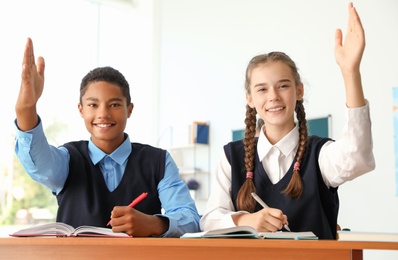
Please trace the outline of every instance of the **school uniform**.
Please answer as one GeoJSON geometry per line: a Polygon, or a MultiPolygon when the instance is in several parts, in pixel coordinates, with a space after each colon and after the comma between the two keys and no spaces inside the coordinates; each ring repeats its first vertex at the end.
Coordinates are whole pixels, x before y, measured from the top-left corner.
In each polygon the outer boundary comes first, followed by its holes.
{"type": "MultiPolygon", "coordinates": [[[[366,99],[366,106],[355,108],[344,107],[346,120],[339,140],[333,140],[316,137],[310,137],[307,152],[300,166],[300,172],[304,185],[303,197],[295,201],[279,194],[287,185],[291,178],[299,141],[299,134],[297,125],[285,136],[275,144],[271,144],[265,135],[266,127],[264,126],[258,137],[255,155],[255,166],[253,178],[257,191],[262,199],[272,207],[279,208],[287,215],[290,229],[294,231],[313,231],[321,238],[334,238],[339,204],[338,199],[337,188],[344,183],[373,170],[375,166],[369,109],[369,104],[366,99]],[[311,221],[319,221],[319,223],[311,223],[311,221]]],[[[201,230],[205,231],[236,226],[231,216],[238,214],[250,214],[245,211],[238,211],[236,207],[236,197],[239,189],[246,177],[243,161],[244,155],[242,141],[225,145],[223,150],[212,181],[211,193],[207,203],[205,212],[200,221],[201,230]]],[[[259,204],[256,210],[260,210],[259,204]]]]}

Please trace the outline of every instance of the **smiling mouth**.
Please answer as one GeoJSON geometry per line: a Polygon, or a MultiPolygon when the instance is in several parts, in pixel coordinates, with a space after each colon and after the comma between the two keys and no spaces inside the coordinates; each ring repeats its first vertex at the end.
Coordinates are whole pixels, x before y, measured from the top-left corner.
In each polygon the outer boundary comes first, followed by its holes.
{"type": "Polygon", "coordinates": [[[272,108],[265,110],[269,112],[274,112],[279,111],[284,109],[284,107],[275,107],[277,108],[272,108]]]}
{"type": "Polygon", "coordinates": [[[104,128],[112,126],[114,124],[93,124],[96,126],[100,128],[104,128]]]}

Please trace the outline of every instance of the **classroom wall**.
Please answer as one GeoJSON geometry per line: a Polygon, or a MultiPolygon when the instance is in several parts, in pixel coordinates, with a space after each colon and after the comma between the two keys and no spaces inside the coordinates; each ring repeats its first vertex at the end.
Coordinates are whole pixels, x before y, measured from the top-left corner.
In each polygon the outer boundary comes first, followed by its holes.
{"type": "MultiPolygon", "coordinates": [[[[221,154],[223,145],[232,140],[232,130],[244,127],[245,103],[243,85],[245,68],[252,55],[277,50],[286,52],[296,61],[305,85],[305,105],[308,119],[332,114],[332,137],[338,140],[344,121],[344,89],[342,79],[333,52],[335,29],[339,27],[346,31],[348,1],[285,0],[134,0],[142,32],[133,34],[139,47],[130,47],[147,54],[147,60],[143,61],[140,70],[133,66],[127,74],[135,89],[134,95],[136,107],[127,129],[133,140],[166,147],[186,143],[189,139],[189,125],[194,121],[208,121],[210,125],[210,168],[213,173],[221,154]],[[153,54],[147,50],[153,46],[153,54]]],[[[367,43],[361,69],[365,94],[370,103],[375,156],[376,160],[376,170],[341,186],[339,190],[341,204],[339,219],[340,226],[356,230],[398,232],[398,201],[395,168],[392,98],[392,86],[398,86],[397,66],[395,62],[398,58],[398,0],[358,0],[354,2],[360,14],[365,28],[367,43]]],[[[3,34],[8,36],[3,53],[8,53],[16,43],[22,49],[26,35],[15,37],[18,19],[14,19],[11,27],[5,27],[3,34]]],[[[6,77],[19,78],[19,61],[13,56],[3,64],[6,77]]],[[[15,99],[18,91],[5,85],[14,94],[2,104],[5,121],[12,122],[12,106],[6,101],[15,99]]],[[[40,50],[40,41],[56,40],[56,38],[37,34],[34,38],[38,42],[36,50],[47,57],[47,61],[58,58],[40,50]]],[[[382,252],[366,252],[366,256],[378,255],[373,259],[397,259],[398,255],[388,252],[381,258],[382,252]]],[[[21,15],[20,11],[8,8],[3,9],[21,15]]],[[[70,64],[60,71],[67,69],[70,73],[70,64]]],[[[124,24],[130,32],[132,27],[124,24]]]]}
{"type": "MultiPolygon", "coordinates": [[[[183,133],[192,121],[208,121],[210,125],[211,158],[210,167],[213,173],[224,145],[232,139],[232,130],[244,127],[245,103],[243,87],[245,67],[253,55],[274,50],[287,52],[296,62],[305,85],[305,105],[308,119],[332,114],[332,137],[338,140],[343,126],[345,97],[343,81],[333,53],[335,28],[342,28],[345,33],[348,16],[348,1],[286,0],[273,1],[269,0],[157,0],[155,5],[159,15],[159,101],[159,135],[169,136],[165,133],[172,127],[175,135],[167,141],[173,144],[186,141],[183,133]]],[[[394,141],[392,103],[392,86],[398,86],[397,62],[398,58],[398,0],[358,0],[354,2],[362,19],[367,41],[361,68],[365,95],[370,103],[376,170],[339,187],[340,203],[339,225],[356,230],[398,232],[398,210],[397,183],[394,166],[394,141]]],[[[391,252],[373,251],[364,253],[366,258],[385,259],[395,259],[398,255],[391,252]]]]}

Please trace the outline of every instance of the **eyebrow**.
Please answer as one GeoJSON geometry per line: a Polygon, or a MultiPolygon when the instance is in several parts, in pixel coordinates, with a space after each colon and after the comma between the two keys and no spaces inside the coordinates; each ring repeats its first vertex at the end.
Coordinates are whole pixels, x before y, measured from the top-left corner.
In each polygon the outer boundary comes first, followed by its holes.
{"type": "MultiPolygon", "coordinates": [[[[286,82],[288,83],[293,82],[289,79],[282,79],[276,82],[279,83],[286,83],[286,82]]],[[[269,84],[263,83],[259,83],[253,86],[254,88],[263,86],[267,86],[269,84]]]]}
{"type": "MultiPolygon", "coordinates": [[[[124,100],[121,98],[110,98],[112,99],[108,99],[107,102],[122,101],[124,100]]],[[[98,102],[100,100],[98,99],[99,98],[89,97],[84,100],[89,101],[94,101],[98,102]]]]}

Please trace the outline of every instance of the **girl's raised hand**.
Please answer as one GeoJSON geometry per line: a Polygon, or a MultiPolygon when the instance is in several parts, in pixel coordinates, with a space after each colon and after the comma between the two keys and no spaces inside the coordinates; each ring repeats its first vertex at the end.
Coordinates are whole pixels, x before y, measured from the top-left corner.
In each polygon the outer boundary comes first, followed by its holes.
{"type": "Polygon", "coordinates": [[[365,39],[364,30],[359,16],[355,8],[351,2],[348,6],[349,15],[347,31],[343,44],[343,38],[341,29],[337,29],[335,35],[335,55],[336,61],[340,67],[343,73],[346,72],[358,71],[364,50],[365,46],[365,39]]]}

